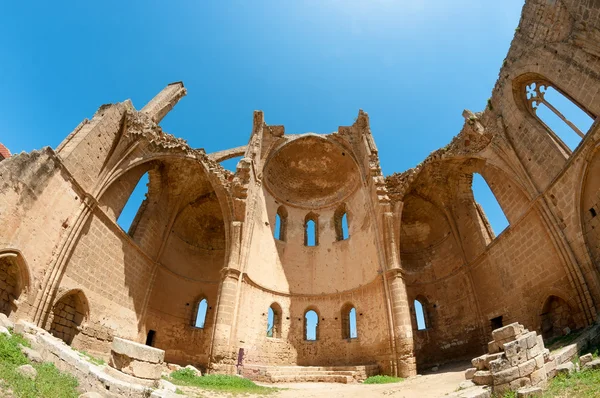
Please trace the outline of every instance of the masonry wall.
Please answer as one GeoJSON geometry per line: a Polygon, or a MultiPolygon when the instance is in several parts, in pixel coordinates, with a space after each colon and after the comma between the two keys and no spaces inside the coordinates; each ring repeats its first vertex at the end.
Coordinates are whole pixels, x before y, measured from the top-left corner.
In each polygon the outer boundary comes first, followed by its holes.
{"type": "Polygon", "coordinates": [[[0,249],[16,249],[21,253],[31,279],[28,297],[21,297],[19,308],[14,317],[26,317],[31,311],[37,292],[37,287],[42,281],[46,268],[52,263],[54,251],[59,243],[65,236],[74,219],[74,214],[81,205],[81,191],[69,180],[69,176],[52,150],[48,147],[38,151],[16,155],[0,163],[0,174],[2,178],[2,189],[0,189],[0,223],[3,227],[0,237],[0,249]]]}

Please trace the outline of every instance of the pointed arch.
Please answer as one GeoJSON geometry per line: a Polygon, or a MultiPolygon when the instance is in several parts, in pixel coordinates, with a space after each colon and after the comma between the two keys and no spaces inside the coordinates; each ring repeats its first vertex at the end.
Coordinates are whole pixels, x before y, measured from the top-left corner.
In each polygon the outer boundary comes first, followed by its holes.
{"type": "Polygon", "coordinates": [[[319,231],[318,214],[311,212],[306,215],[304,222],[304,242],[305,246],[319,246],[319,231]]]}
{"type": "Polygon", "coordinates": [[[349,225],[347,207],[345,203],[341,203],[337,208],[334,213],[334,217],[333,221],[335,229],[336,235],[336,240],[338,241],[345,240],[349,238],[349,225]]]}
{"type": "Polygon", "coordinates": [[[418,295],[413,301],[414,323],[415,321],[416,330],[426,330],[431,328],[431,321],[429,311],[429,304],[426,298],[422,295],[418,295]]]}
{"type": "Polygon", "coordinates": [[[0,251],[0,276],[4,283],[0,289],[0,311],[8,316],[17,311],[20,303],[24,301],[23,297],[27,296],[31,284],[29,268],[21,252],[15,249],[4,249],[0,251]]]}
{"type": "Polygon", "coordinates": [[[357,325],[356,310],[355,306],[351,303],[347,303],[342,306],[341,313],[341,323],[342,339],[352,339],[358,337],[357,325]]]}
{"type": "Polygon", "coordinates": [[[59,338],[70,346],[74,339],[79,333],[83,323],[89,319],[89,302],[84,292],[80,289],[73,289],[64,293],[55,303],[52,308],[51,317],[49,320],[50,326],[50,333],[59,338]]]}
{"type": "Polygon", "coordinates": [[[303,327],[304,335],[304,340],[309,341],[315,341],[319,339],[319,314],[316,308],[312,307],[308,307],[304,314],[304,329],[303,327]]]}
{"type": "Polygon", "coordinates": [[[589,131],[597,116],[573,99],[570,95],[548,79],[536,73],[526,73],[514,79],[513,88],[516,98],[520,99],[519,104],[544,127],[552,139],[561,149],[565,154],[570,155],[589,131]]]}
{"type": "Polygon", "coordinates": [[[282,204],[277,210],[276,216],[276,220],[275,224],[274,233],[275,238],[281,241],[286,241],[288,214],[287,209],[282,204]]]}
{"type": "Polygon", "coordinates": [[[209,308],[208,301],[207,297],[202,296],[201,298],[196,301],[195,311],[194,312],[194,316],[192,320],[193,326],[200,329],[204,329],[206,326],[207,316],[209,308]]]}
{"type": "Polygon", "coordinates": [[[277,338],[281,338],[282,324],[282,310],[280,305],[276,301],[270,305],[268,312],[267,323],[267,337],[277,338]]]}

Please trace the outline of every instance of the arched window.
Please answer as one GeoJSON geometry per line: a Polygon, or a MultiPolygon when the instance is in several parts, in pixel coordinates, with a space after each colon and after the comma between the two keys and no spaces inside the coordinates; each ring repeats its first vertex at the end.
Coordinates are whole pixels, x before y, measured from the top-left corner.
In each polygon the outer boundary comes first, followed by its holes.
{"type": "Polygon", "coordinates": [[[286,209],[284,206],[280,206],[277,211],[276,218],[274,233],[275,238],[281,241],[286,241],[287,220],[288,214],[286,209]]]}
{"type": "Polygon", "coordinates": [[[424,307],[424,303],[418,299],[414,299],[414,307],[417,330],[424,330],[429,327],[428,322],[426,311],[426,307],[424,307]]]}
{"type": "Polygon", "coordinates": [[[336,210],[334,214],[334,223],[336,234],[336,240],[339,241],[343,240],[348,239],[349,235],[348,221],[348,217],[346,208],[345,204],[341,204],[336,210]]]}
{"type": "Polygon", "coordinates": [[[117,224],[125,231],[131,234],[131,227],[134,220],[142,210],[143,203],[147,196],[149,179],[148,172],[147,172],[142,175],[126,203],[117,220],[117,224]]]}
{"type": "Polygon", "coordinates": [[[318,216],[311,212],[306,216],[305,221],[305,246],[317,246],[319,241],[318,230],[318,216]]]}
{"type": "Polygon", "coordinates": [[[204,328],[205,324],[208,307],[208,303],[206,298],[203,298],[198,304],[194,326],[198,328],[204,328]]]}
{"type": "Polygon", "coordinates": [[[281,307],[277,303],[273,303],[269,308],[268,312],[267,331],[267,337],[277,338],[281,338],[281,313],[282,315],[281,307]]]}
{"type": "Polygon", "coordinates": [[[357,338],[358,334],[357,333],[356,308],[351,304],[347,304],[342,307],[341,320],[342,318],[342,339],[350,339],[357,338]]]}
{"type": "Polygon", "coordinates": [[[530,111],[554,134],[554,139],[558,138],[560,143],[566,145],[571,151],[575,149],[589,130],[594,121],[594,117],[568,98],[555,88],[548,81],[541,80],[536,80],[525,86],[525,94],[530,111]]]}
{"type": "Polygon", "coordinates": [[[312,310],[308,310],[305,314],[304,321],[304,332],[305,340],[310,341],[316,341],[318,338],[318,329],[319,317],[316,311],[312,310]]]}
{"type": "Polygon", "coordinates": [[[493,234],[492,239],[503,231],[509,224],[508,220],[489,186],[483,177],[477,173],[473,173],[472,187],[473,195],[476,202],[481,206],[483,213],[482,218],[488,222],[492,230],[493,234]]]}

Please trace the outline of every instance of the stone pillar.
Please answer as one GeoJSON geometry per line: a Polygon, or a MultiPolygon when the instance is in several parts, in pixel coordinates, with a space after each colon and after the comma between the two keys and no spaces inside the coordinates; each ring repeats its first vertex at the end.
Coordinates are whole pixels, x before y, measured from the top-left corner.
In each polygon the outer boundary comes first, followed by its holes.
{"type": "Polygon", "coordinates": [[[408,377],[416,374],[416,363],[414,355],[414,347],[410,308],[408,301],[406,288],[400,267],[399,244],[394,221],[394,217],[400,217],[403,206],[403,202],[398,202],[395,207],[395,214],[391,212],[387,212],[383,213],[383,228],[385,245],[387,268],[385,275],[385,281],[387,288],[389,304],[391,311],[393,342],[395,361],[397,369],[396,372],[399,377],[408,377]]]}
{"type": "Polygon", "coordinates": [[[147,114],[155,123],[159,123],[177,103],[181,98],[185,96],[187,92],[182,82],[176,82],[170,84],[157,95],[147,104],[142,108],[141,112],[147,114]]]}
{"type": "Polygon", "coordinates": [[[226,268],[222,270],[222,277],[213,330],[213,334],[209,367],[213,373],[227,373],[231,374],[235,373],[236,357],[237,353],[236,346],[232,345],[233,322],[236,308],[239,285],[240,271],[233,268],[226,268]]]}
{"type": "Polygon", "coordinates": [[[413,335],[410,311],[405,284],[401,272],[400,268],[392,268],[386,274],[386,278],[388,286],[392,311],[394,342],[398,376],[405,377],[416,375],[416,361],[414,355],[414,348],[413,335]]]}

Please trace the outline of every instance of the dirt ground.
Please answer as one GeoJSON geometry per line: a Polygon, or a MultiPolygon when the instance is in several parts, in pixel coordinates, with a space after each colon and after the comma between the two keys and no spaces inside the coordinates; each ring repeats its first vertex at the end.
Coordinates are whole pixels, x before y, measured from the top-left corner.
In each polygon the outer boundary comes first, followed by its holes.
{"type": "MultiPolygon", "coordinates": [[[[374,385],[327,383],[289,383],[275,384],[257,383],[265,386],[278,387],[286,389],[268,396],[274,398],[361,398],[380,397],[403,398],[439,398],[457,390],[458,386],[464,380],[464,372],[471,364],[463,363],[443,366],[438,371],[410,378],[400,383],[374,385]]],[[[219,393],[187,387],[181,389],[191,397],[220,398],[231,396],[231,394],[219,393]]],[[[249,394],[242,395],[247,398],[259,397],[259,395],[249,394]]]]}

